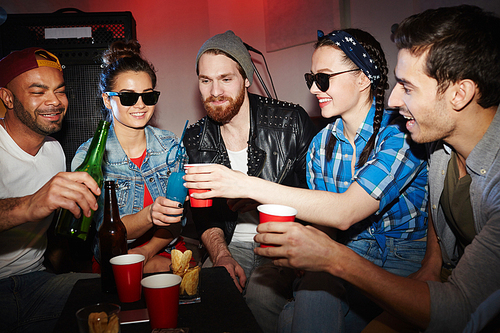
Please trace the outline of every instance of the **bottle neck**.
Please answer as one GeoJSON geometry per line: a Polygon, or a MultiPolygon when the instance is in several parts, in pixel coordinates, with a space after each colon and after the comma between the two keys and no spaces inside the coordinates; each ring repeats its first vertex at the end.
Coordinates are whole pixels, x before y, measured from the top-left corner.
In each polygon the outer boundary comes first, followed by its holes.
{"type": "Polygon", "coordinates": [[[99,125],[97,129],[89,147],[88,152],[82,165],[92,164],[94,163],[101,164],[101,163],[105,149],[107,137],[109,131],[110,123],[105,121],[100,121],[99,125]]]}
{"type": "Polygon", "coordinates": [[[104,181],[104,190],[105,194],[104,201],[104,214],[107,215],[109,214],[109,219],[108,219],[110,223],[116,222],[115,219],[120,219],[119,211],[117,203],[115,188],[115,181],[104,181]]]}

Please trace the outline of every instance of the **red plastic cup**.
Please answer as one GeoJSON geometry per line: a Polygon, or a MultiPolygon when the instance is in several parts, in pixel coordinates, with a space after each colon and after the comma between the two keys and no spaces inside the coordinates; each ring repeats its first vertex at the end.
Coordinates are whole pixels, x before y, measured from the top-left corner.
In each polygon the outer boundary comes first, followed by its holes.
{"type": "MultiPolygon", "coordinates": [[[[191,207],[198,207],[196,208],[205,207],[211,207],[212,205],[212,199],[196,199],[192,197],[191,196],[192,193],[202,193],[210,191],[207,189],[191,189],[190,187],[189,191],[190,199],[189,198],[191,207]]],[[[184,166],[185,170],[193,166],[204,166],[211,165],[211,163],[200,163],[196,164],[187,164],[184,166]]]]}
{"type": "Polygon", "coordinates": [[[157,274],[142,279],[141,284],[143,286],[145,298],[151,326],[152,329],[163,328],[177,328],[177,323],[179,300],[179,290],[182,279],[180,276],[173,274],[157,274]]]}
{"type": "MultiPolygon", "coordinates": [[[[259,212],[259,219],[260,223],[275,222],[293,222],[297,213],[296,209],[288,206],[273,204],[263,204],[265,205],[260,205],[256,208],[259,212]]],[[[260,244],[260,247],[273,247],[273,245],[260,244]]]]}
{"type": "Polygon", "coordinates": [[[141,299],[141,281],[143,274],[143,269],[145,257],[140,254],[125,254],[114,257],[110,259],[117,288],[119,299],[122,302],[134,302],[141,299]]]}
{"type": "Polygon", "coordinates": [[[198,207],[196,208],[205,207],[211,207],[213,202],[212,203],[212,199],[198,199],[191,197],[191,194],[196,193],[202,193],[207,192],[210,190],[202,189],[191,189],[190,187],[189,191],[190,199],[189,198],[191,207],[198,207]]]}

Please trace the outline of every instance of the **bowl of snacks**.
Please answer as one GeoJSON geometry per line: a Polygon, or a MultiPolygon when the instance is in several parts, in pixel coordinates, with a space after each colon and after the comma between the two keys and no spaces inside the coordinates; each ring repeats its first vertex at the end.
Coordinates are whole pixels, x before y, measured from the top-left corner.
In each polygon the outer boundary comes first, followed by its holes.
{"type": "Polygon", "coordinates": [[[87,306],[77,311],[76,314],[80,333],[120,333],[120,325],[119,314],[121,307],[118,305],[110,303],[100,303],[88,306],[87,306]]]}
{"type": "Polygon", "coordinates": [[[172,262],[171,267],[172,273],[181,277],[182,281],[180,287],[180,291],[179,300],[180,304],[197,303],[201,301],[199,290],[199,273],[201,269],[200,266],[193,266],[192,261],[192,250],[187,250],[182,252],[174,248],[171,252],[171,258],[172,262]]]}

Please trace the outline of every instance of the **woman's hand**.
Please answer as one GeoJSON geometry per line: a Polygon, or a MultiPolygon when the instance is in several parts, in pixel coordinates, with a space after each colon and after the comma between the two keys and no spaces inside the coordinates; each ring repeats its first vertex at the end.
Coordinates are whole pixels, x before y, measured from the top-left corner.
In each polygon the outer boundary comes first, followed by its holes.
{"type": "Polygon", "coordinates": [[[192,194],[193,198],[200,199],[205,199],[217,197],[230,198],[244,198],[247,196],[249,185],[250,187],[252,177],[250,177],[241,172],[232,170],[222,165],[216,164],[211,164],[206,166],[195,166],[187,168],[184,178],[186,187],[196,189],[209,189],[212,191],[201,193],[192,194]]]}
{"type": "Polygon", "coordinates": [[[181,204],[175,201],[170,200],[164,197],[157,197],[154,203],[150,205],[150,214],[151,222],[156,225],[164,227],[174,223],[178,223],[182,220],[183,209],[181,204]]]}

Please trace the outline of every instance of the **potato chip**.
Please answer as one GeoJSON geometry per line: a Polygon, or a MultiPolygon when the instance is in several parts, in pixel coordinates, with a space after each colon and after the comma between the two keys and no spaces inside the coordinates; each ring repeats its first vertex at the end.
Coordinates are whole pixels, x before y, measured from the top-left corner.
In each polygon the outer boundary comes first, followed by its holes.
{"type": "Polygon", "coordinates": [[[183,253],[180,251],[175,249],[171,251],[172,257],[172,269],[173,273],[182,277],[182,281],[180,287],[180,294],[188,294],[189,296],[196,295],[199,281],[199,272],[201,268],[198,266],[190,269],[189,264],[192,258],[192,250],[187,250],[183,253]]]}
{"type": "Polygon", "coordinates": [[[175,273],[180,271],[180,267],[182,259],[183,253],[180,251],[176,249],[173,249],[171,252],[172,270],[175,273]]]}
{"type": "Polygon", "coordinates": [[[90,333],[119,333],[119,322],[117,314],[111,314],[108,319],[108,315],[104,312],[95,312],[89,314],[88,320],[89,330],[90,333]]]}
{"type": "Polygon", "coordinates": [[[108,315],[104,312],[94,312],[89,314],[88,319],[89,332],[92,333],[100,333],[104,332],[107,327],[108,319],[108,315]]]}
{"type": "Polygon", "coordinates": [[[189,263],[192,257],[192,251],[190,250],[186,250],[183,254],[181,261],[181,266],[180,268],[183,276],[186,273],[189,268],[189,263]]]}
{"type": "Polygon", "coordinates": [[[109,318],[107,327],[104,333],[119,333],[119,330],[120,326],[118,317],[116,314],[112,314],[109,318]]]}
{"type": "Polygon", "coordinates": [[[171,251],[172,259],[172,269],[173,273],[182,277],[183,277],[189,268],[189,264],[191,260],[192,256],[192,252],[191,250],[187,250],[183,253],[180,251],[175,249],[171,251]]]}
{"type": "Polygon", "coordinates": [[[180,293],[182,294],[186,293],[190,296],[195,295],[197,292],[199,280],[199,272],[201,268],[197,265],[196,267],[189,269],[183,277],[182,280],[180,287],[180,293]]]}

